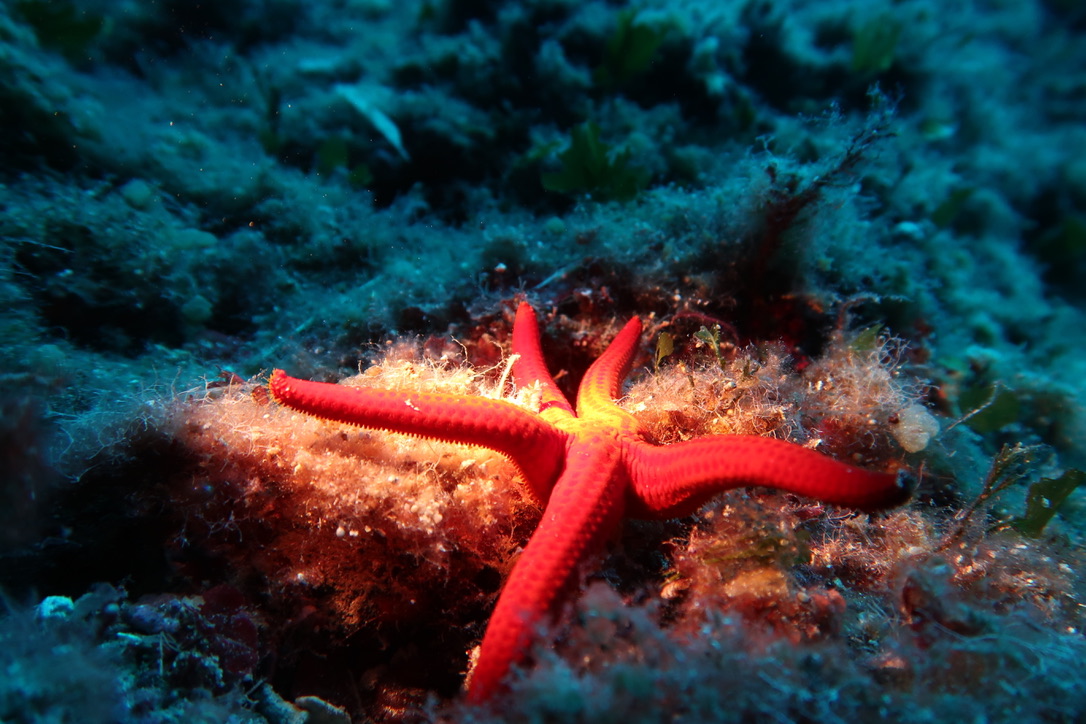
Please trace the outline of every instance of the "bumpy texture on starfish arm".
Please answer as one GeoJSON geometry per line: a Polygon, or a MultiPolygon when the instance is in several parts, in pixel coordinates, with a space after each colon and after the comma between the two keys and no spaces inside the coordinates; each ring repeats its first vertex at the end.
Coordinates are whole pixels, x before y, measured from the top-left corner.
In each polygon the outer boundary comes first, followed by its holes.
{"type": "Polygon", "coordinates": [[[601,548],[620,524],[623,510],[623,487],[615,484],[613,477],[600,472],[618,468],[618,457],[614,448],[588,441],[574,443],[571,447],[566,469],[555,486],[540,522],[505,583],[484,635],[477,664],[472,674],[468,695],[469,701],[480,702],[490,697],[500,686],[512,663],[520,661],[528,651],[538,623],[555,610],[563,594],[576,579],[578,565],[601,548]]]}
{"type": "Polygon", "coordinates": [[[269,389],[273,399],[295,410],[324,419],[366,427],[416,435],[452,442],[484,446],[502,453],[518,465],[519,471],[538,501],[545,502],[561,466],[566,437],[532,413],[509,402],[479,397],[414,391],[408,392],[320,383],[293,378],[277,368],[269,379],[269,389]]]}
{"type": "Polygon", "coordinates": [[[827,503],[869,511],[881,510],[899,504],[908,494],[907,477],[903,472],[896,477],[847,465],[809,449],[775,438],[723,435],[692,440],[663,447],[636,442],[630,461],[632,503],[629,507],[631,516],[660,519],[680,517],[693,513],[712,497],[726,489],[745,486],[764,486],[817,499],[827,503]]]}
{"type": "Polygon", "coordinates": [[[542,519],[503,587],[484,637],[468,691],[468,700],[481,703],[498,691],[511,666],[524,658],[537,624],[558,606],[563,592],[574,582],[578,564],[601,549],[626,514],[657,519],[691,513],[717,492],[741,486],[766,486],[868,511],[904,502],[910,492],[898,475],[861,470],[788,442],[752,436],[715,436],[667,446],[650,445],[638,420],[613,402],[633,360],[641,330],[640,320],[632,318],[587,371],[579,387],[575,409],[564,396],[544,364],[535,312],[523,302],[518,309],[513,333],[514,373],[520,386],[534,385],[541,392],[538,415],[504,401],[447,394],[393,392],[300,381],[276,369],[269,384],[274,399],[304,413],[342,422],[488,447],[511,457],[545,508],[542,519]]]}

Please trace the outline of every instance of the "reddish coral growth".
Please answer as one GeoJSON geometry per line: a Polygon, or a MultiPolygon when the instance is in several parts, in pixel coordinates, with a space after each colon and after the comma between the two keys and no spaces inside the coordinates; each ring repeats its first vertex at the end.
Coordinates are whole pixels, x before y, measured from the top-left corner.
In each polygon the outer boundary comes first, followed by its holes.
{"type": "MultiPolygon", "coordinates": [[[[191,581],[223,578],[247,597],[267,597],[266,614],[271,638],[281,647],[281,671],[308,648],[297,636],[321,636],[325,646],[367,646],[369,652],[354,655],[354,667],[386,665],[393,652],[379,653],[394,640],[399,651],[416,641],[443,650],[444,662],[423,679],[429,688],[444,677],[457,682],[472,631],[467,624],[483,620],[516,549],[533,526],[534,509],[522,496],[510,464],[490,451],[324,423],[257,402],[248,389],[234,389],[182,404],[174,412],[170,429],[185,461],[167,484],[184,523],[174,539],[172,556],[191,581]]],[[[395,345],[383,363],[348,383],[475,392],[496,395],[491,375],[454,365],[421,362],[413,346],[395,345]]],[[[230,631],[245,622],[231,614],[226,589],[213,589],[211,601],[224,643],[249,641],[244,631],[230,631]]],[[[403,675],[411,678],[424,669],[408,664],[403,675]]],[[[249,664],[227,656],[232,666],[249,664]]]]}

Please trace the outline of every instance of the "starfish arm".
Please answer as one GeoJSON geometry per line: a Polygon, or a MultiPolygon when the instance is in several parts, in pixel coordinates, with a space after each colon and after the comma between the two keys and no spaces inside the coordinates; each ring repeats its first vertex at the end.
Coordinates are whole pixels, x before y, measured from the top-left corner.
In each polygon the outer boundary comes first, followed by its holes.
{"type": "Polygon", "coordinates": [[[467,698],[474,703],[482,702],[498,691],[510,667],[523,659],[530,649],[538,625],[557,608],[564,593],[574,584],[578,565],[588,556],[599,550],[621,522],[626,482],[625,474],[619,467],[619,447],[590,439],[571,444],[567,467],[556,484],[539,525],[517,561],[500,594],[482,641],[480,653],[469,684],[467,698]]]}
{"type": "Polygon", "coordinates": [[[640,338],[641,324],[637,317],[632,317],[599,358],[593,362],[586,372],[579,386],[577,396],[577,412],[579,416],[618,409],[613,400],[619,395],[622,383],[629,371],[640,338]]]}
{"type": "Polygon", "coordinates": [[[561,470],[568,435],[526,410],[503,400],[439,393],[397,391],[308,381],[288,376],[283,370],[276,369],[268,382],[271,395],[277,402],[297,411],[328,420],[459,443],[483,446],[500,452],[511,458],[537,499],[544,503],[561,470]]]}
{"type": "Polygon", "coordinates": [[[876,472],[852,466],[790,442],[772,438],[736,435],[701,438],[668,446],[654,446],[638,441],[629,446],[629,466],[632,484],[629,506],[630,513],[649,518],[678,517],[692,513],[715,494],[740,486],[763,486],[791,492],[833,504],[869,511],[891,507],[906,502],[911,492],[903,474],[876,472]]]}
{"type": "Polygon", "coordinates": [[[518,387],[527,387],[537,383],[541,389],[540,414],[554,419],[573,417],[573,409],[548,370],[542,352],[539,326],[535,312],[528,303],[523,302],[518,306],[513,331],[513,353],[518,356],[513,368],[518,387]]]}

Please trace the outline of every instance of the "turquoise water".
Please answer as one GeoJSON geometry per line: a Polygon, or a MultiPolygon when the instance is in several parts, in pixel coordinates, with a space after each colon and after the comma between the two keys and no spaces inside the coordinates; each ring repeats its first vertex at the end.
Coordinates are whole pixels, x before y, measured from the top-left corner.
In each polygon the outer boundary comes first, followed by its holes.
{"type": "MultiPolygon", "coordinates": [[[[9,0],[0,4],[0,461],[0,584],[11,602],[0,626],[0,721],[279,720],[286,702],[312,694],[362,720],[660,721],[845,720],[1075,721],[1081,715],[1081,469],[1086,467],[1086,14],[1076,2],[745,2],[238,0],[225,3],[9,0]],[[770,507],[792,553],[767,555],[763,527],[707,590],[691,571],[721,558],[695,545],[699,534],[736,537],[713,516],[628,531],[548,640],[496,714],[459,709],[458,688],[505,571],[498,564],[461,568],[444,558],[419,582],[421,538],[389,535],[379,575],[397,576],[421,612],[401,619],[370,600],[332,605],[329,589],[272,584],[284,530],[304,527],[307,513],[252,502],[299,472],[260,466],[247,445],[269,445],[263,384],[272,368],[331,382],[387,360],[399,344],[444,370],[466,362],[500,375],[515,303],[525,298],[543,314],[547,360],[569,390],[619,321],[638,313],[648,325],[633,381],[734,361],[716,391],[754,379],[759,413],[786,423],[762,430],[868,464],[907,466],[921,477],[908,517],[876,522],[858,539],[830,515],[799,526],[787,501],[770,507]],[[198,424],[184,405],[252,404],[249,443],[205,415],[198,424]],[[818,394],[847,370],[863,408],[835,427],[818,394]],[[753,599],[729,592],[768,559],[787,584],[753,599]],[[583,623],[607,618],[623,643],[607,649],[583,623]],[[884,346],[887,356],[848,368],[845,359],[884,346]]],[[[520,507],[509,554],[530,535],[532,512],[520,507]]],[[[317,529],[335,532],[334,515],[316,507],[317,529]]],[[[685,434],[683,410],[668,408],[676,439],[685,434]]],[[[714,513],[751,505],[728,497],[714,513]]]]}

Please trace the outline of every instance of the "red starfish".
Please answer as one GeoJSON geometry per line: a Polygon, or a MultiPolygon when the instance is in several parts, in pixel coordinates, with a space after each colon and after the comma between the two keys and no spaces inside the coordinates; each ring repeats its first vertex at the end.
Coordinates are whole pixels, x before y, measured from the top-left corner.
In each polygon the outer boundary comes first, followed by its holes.
{"type": "Polygon", "coordinates": [[[717,435],[660,447],[645,441],[641,423],[613,402],[631,365],[641,331],[639,318],[632,318],[588,370],[580,384],[574,411],[545,366],[535,312],[527,303],[520,303],[513,330],[514,372],[519,385],[538,385],[542,396],[538,414],[503,400],[459,395],[349,387],[293,379],[277,368],[269,379],[273,399],[298,411],[326,419],[490,448],[509,456],[545,509],[539,524],[504,585],[488,625],[467,694],[470,702],[482,702],[497,691],[511,666],[523,658],[538,623],[557,607],[561,594],[572,582],[580,562],[603,546],[625,516],[662,519],[690,514],[718,492],[741,486],[767,486],[853,508],[875,510],[902,503],[910,494],[903,475],[862,470],[787,441],[755,436],[717,435]]]}

